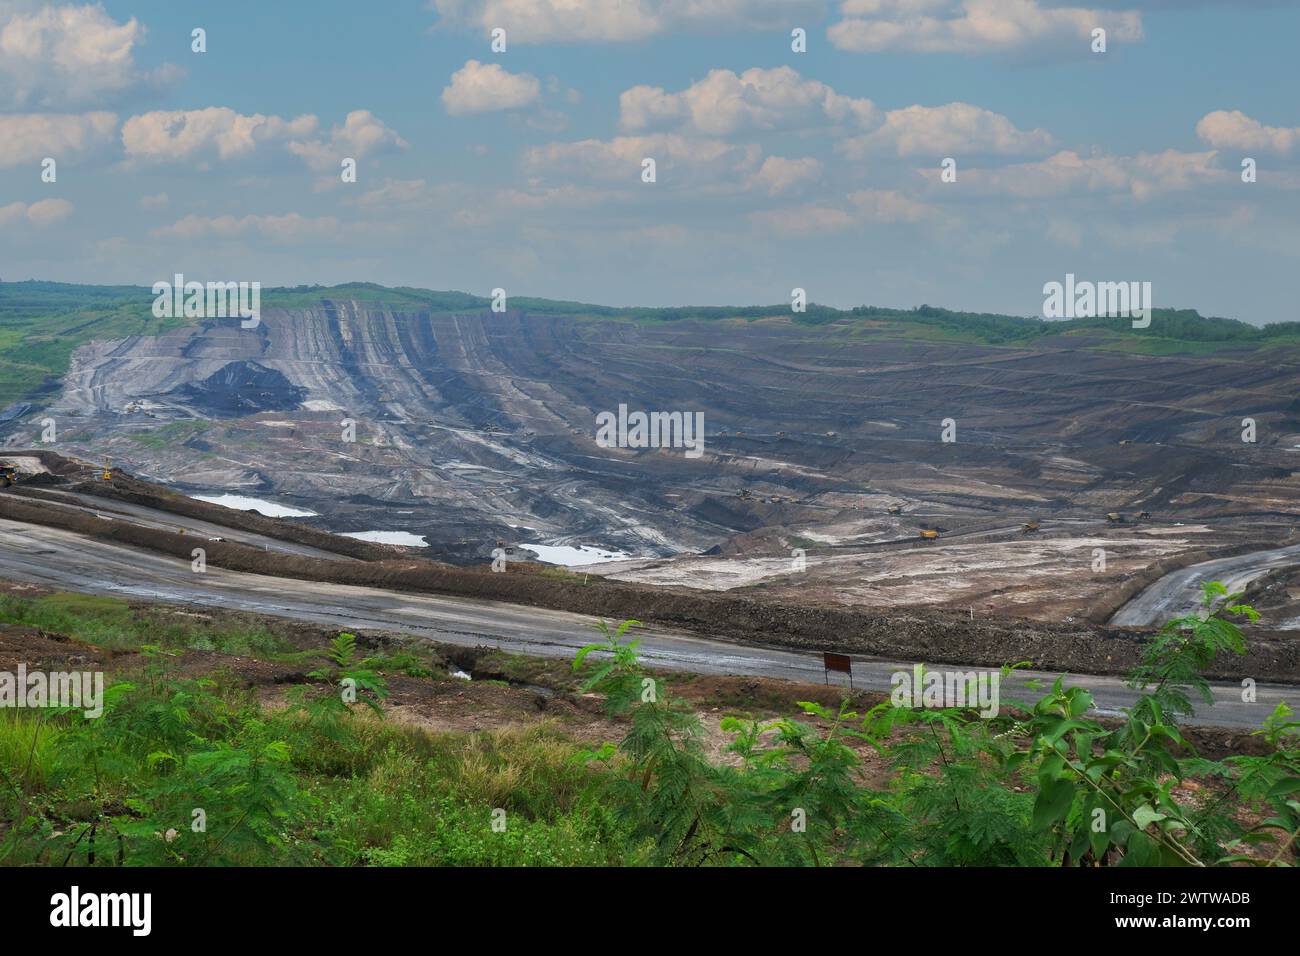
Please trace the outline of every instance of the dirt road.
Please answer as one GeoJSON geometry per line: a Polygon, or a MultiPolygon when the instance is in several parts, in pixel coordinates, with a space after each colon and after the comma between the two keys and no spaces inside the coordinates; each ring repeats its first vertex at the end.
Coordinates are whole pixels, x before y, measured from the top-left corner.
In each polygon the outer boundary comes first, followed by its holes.
{"type": "MultiPolygon", "coordinates": [[[[464,598],[418,594],[233,572],[210,566],[204,573],[192,572],[190,562],[124,547],[56,529],[0,520],[0,577],[62,589],[250,611],[314,622],[342,629],[391,629],[462,645],[492,645],[516,653],[552,657],[571,657],[578,647],[594,638],[590,618],[578,614],[464,598]]],[[[706,637],[655,627],[640,633],[642,658],[651,666],[699,673],[753,675],[809,681],[822,680],[822,664],[819,655],[732,643],[723,635],[706,637]]],[[[1193,722],[1238,728],[1258,726],[1280,700],[1300,705],[1300,687],[1259,684],[1255,703],[1242,703],[1238,684],[1215,685],[1216,705],[1193,722]]],[[[1115,677],[1081,676],[1068,682],[1090,689],[1101,714],[1114,714],[1133,700],[1134,694],[1115,677]]],[[[913,663],[854,658],[854,685],[861,689],[888,691],[893,672],[910,669],[913,663]]],[[[1023,688],[1024,681],[1037,678],[1050,684],[1055,675],[1020,670],[1002,686],[1002,700],[1033,699],[1036,692],[1023,688]]]]}
{"type": "Polygon", "coordinates": [[[1187,614],[1201,606],[1201,582],[1218,580],[1232,591],[1238,591],[1270,570],[1300,564],[1300,544],[1285,547],[1203,562],[1169,573],[1139,593],[1111,618],[1111,626],[1130,627],[1153,626],[1171,618],[1187,614]]]}

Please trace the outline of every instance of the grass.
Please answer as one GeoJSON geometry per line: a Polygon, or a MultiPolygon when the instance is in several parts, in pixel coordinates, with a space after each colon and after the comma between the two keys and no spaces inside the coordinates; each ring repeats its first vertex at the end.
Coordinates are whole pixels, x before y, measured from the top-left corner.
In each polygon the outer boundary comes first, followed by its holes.
{"type": "Polygon", "coordinates": [[[396,726],[359,712],[328,728],[302,710],[262,711],[249,691],[210,682],[172,681],[155,675],[127,694],[103,719],[53,726],[27,711],[12,711],[0,721],[0,828],[0,864],[92,865],[86,834],[98,831],[101,848],[92,864],[318,865],[494,865],[549,866],[614,865],[637,860],[637,845],[614,821],[599,788],[600,771],[585,764],[580,747],[547,724],[470,734],[431,735],[415,728],[396,726]],[[199,833],[189,825],[195,806],[204,811],[208,827],[199,833]],[[181,725],[174,728],[170,702],[187,701],[181,725]]]}
{"type": "Polygon", "coordinates": [[[0,596],[0,623],[21,625],[64,634],[86,643],[118,651],[138,650],[147,643],[168,648],[213,651],[225,654],[279,659],[299,653],[293,645],[263,625],[224,620],[212,621],[201,618],[188,621],[168,612],[147,608],[135,608],[120,598],[72,593],[57,593],[35,598],[7,595],[0,596]]]}
{"type": "Polygon", "coordinates": [[[323,822],[331,837],[322,857],[338,865],[487,865],[554,866],[617,865],[636,856],[599,797],[597,773],[578,759],[581,749],[547,724],[470,734],[431,735],[369,722],[367,751],[378,756],[361,772],[352,776],[320,777],[306,783],[309,794],[324,804],[323,822]],[[493,830],[494,817],[505,824],[505,830],[493,830]]]}
{"type": "Polygon", "coordinates": [[[0,712],[0,768],[12,778],[20,772],[31,789],[42,789],[50,784],[57,761],[57,748],[58,730],[52,725],[19,710],[6,709],[0,712]]]}
{"type": "Polygon", "coordinates": [[[409,650],[384,651],[370,656],[362,662],[362,666],[387,674],[395,673],[417,678],[426,678],[445,679],[449,676],[445,670],[433,666],[431,658],[417,654],[409,650]]]}

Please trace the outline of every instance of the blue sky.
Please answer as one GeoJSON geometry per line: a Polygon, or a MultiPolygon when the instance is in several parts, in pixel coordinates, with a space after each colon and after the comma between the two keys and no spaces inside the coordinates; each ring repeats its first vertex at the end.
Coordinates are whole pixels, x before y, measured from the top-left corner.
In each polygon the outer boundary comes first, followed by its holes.
{"type": "Polygon", "coordinates": [[[442,0],[380,3],[112,2],[96,5],[0,0],[0,277],[148,284],[176,273],[273,285],[354,280],[642,305],[780,302],[802,286],[813,301],[1038,313],[1044,284],[1072,272],[1081,279],[1152,281],[1155,303],[1260,322],[1300,319],[1291,282],[1300,254],[1300,73],[1293,50],[1300,19],[1296,3],[1144,0],[1066,3],[1053,0],[442,0]],[[339,180],[344,156],[358,160],[357,183],[339,180]],[[1090,50],[1092,27],[1107,29],[1106,53],[1090,50]],[[807,53],[791,51],[791,28],[807,30],[807,53]],[[191,52],[192,28],[207,30],[207,53],[191,52]],[[506,29],[506,52],[489,48],[491,26],[506,29]],[[1241,182],[1242,158],[1256,160],[1258,182],[1241,182]],[[956,159],[956,182],[940,182],[940,162],[956,159]],[[643,158],[656,159],[657,182],[641,182],[643,158]],[[43,158],[56,159],[57,181],[41,181],[43,158]]]}

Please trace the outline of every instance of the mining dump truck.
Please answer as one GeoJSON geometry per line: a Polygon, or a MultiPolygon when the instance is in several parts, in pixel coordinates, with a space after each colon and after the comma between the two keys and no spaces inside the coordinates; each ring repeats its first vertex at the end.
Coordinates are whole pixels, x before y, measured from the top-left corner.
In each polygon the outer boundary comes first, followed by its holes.
{"type": "Polygon", "coordinates": [[[1111,523],[1120,523],[1124,521],[1123,514],[1111,512],[1106,515],[1106,520],[1111,523]]]}
{"type": "Polygon", "coordinates": [[[17,482],[18,478],[17,468],[10,464],[0,464],[0,487],[8,487],[17,482]]]}
{"type": "Polygon", "coordinates": [[[892,505],[887,508],[887,513],[891,515],[898,515],[902,513],[902,506],[898,505],[892,505]]]}
{"type": "Polygon", "coordinates": [[[1038,531],[1040,527],[1038,520],[1032,520],[1023,524],[1021,530],[1023,534],[1030,534],[1038,531]]]}
{"type": "Polygon", "coordinates": [[[929,540],[937,540],[940,535],[938,530],[930,529],[922,529],[919,534],[922,539],[929,540]]]}

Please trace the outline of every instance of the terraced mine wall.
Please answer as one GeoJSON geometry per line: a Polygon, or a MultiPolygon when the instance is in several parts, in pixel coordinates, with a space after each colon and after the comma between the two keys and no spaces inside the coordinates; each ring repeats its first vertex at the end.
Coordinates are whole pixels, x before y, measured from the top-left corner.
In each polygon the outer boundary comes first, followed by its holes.
{"type": "MultiPolygon", "coordinates": [[[[559,577],[519,564],[503,573],[453,567],[422,559],[333,561],[275,554],[232,542],[204,542],[209,564],[230,570],[328,583],[448,595],[555,609],[617,620],[630,617],[751,645],[781,646],[816,653],[828,650],[889,659],[995,667],[1025,659],[1044,669],[1103,674],[1126,673],[1136,662],[1144,633],[1082,624],[1048,623],[1005,617],[970,619],[960,613],[935,610],[867,611],[785,605],[724,595],[630,585],[597,577],[559,577]]],[[[62,529],[190,561],[196,539],[118,521],[106,522],[81,514],[56,511],[11,494],[0,494],[0,518],[62,529]]],[[[1265,637],[1253,640],[1247,656],[1219,661],[1208,675],[1216,679],[1239,679],[1245,676],[1300,683],[1300,644],[1265,637]]]]}

